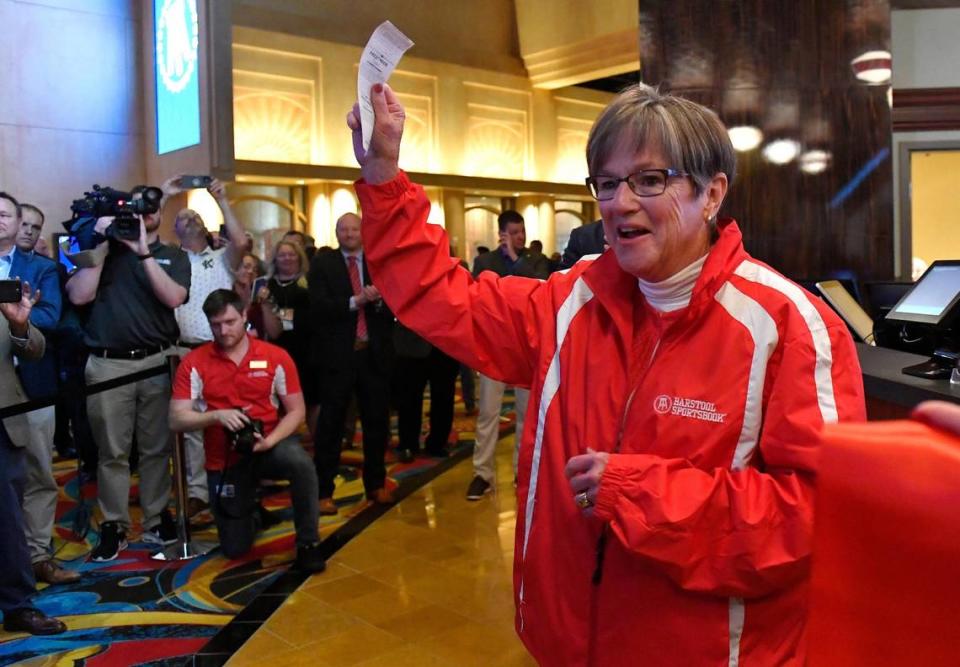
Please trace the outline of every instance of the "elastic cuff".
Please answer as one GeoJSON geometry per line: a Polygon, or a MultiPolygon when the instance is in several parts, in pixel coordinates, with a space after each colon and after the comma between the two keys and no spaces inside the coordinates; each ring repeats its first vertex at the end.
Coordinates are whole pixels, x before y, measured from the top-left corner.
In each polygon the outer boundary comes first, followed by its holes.
{"type": "Polygon", "coordinates": [[[614,519],[616,504],[627,475],[627,467],[619,463],[619,458],[624,455],[611,454],[602,476],[594,508],[594,517],[604,521],[608,521],[614,519]]]}
{"type": "Polygon", "coordinates": [[[362,178],[354,182],[358,192],[362,189],[370,189],[379,191],[387,195],[399,195],[404,193],[410,188],[412,184],[405,172],[401,169],[393,179],[384,183],[376,185],[369,184],[362,178]]]}

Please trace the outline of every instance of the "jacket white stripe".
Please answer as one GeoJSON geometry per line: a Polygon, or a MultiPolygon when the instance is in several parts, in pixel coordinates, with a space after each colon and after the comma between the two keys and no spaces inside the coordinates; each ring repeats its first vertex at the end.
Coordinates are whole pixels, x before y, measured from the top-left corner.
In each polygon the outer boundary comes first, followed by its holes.
{"type": "Polygon", "coordinates": [[[717,291],[715,298],[731,316],[745,327],[751,336],[754,347],[749,374],[743,417],[743,424],[731,465],[732,470],[742,470],[747,466],[757,447],[762,419],[762,399],[768,361],[775,350],[779,340],[779,335],[775,321],[758,302],[744,294],[731,283],[727,282],[717,291]]]}
{"type": "Polygon", "coordinates": [[[812,338],[816,357],[814,377],[817,392],[818,406],[824,423],[837,423],[838,415],[832,381],[832,347],[826,327],[819,313],[800,288],[764,266],[746,260],[737,267],[734,273],[742,278],[771,288],[785,295],[799,311],[807,325],[812,338]]]}
{"type": "MultiPolygon", "coordinates": [[[[731,316],[745,327],[751,336],[754,346],[748,380],[742,427],[731,465],[732,470],[742,470],[747,466],[757,447],[762,419],[762,400],[767,364],[779,341],[779,334],[774,320],[758,302],[744,294],[728,281],[717,292],[715,299],[731,316]]],[[[728,667],[735,667],[739,664],[740,646],[745,617],[745,607],[742,598],[731,597],[728,603],[729,650],[728,667]]]]}
{"type": "MultiPolygon", "coordinates": [[[[539,401],[532,459],[525,511],[524,533],[521,559],[525,558],[533,521],[545,425],[546,415],[551,403],[559,388],[561,375],[560,368],[560,352],[572,321],[583,306],[592,299],[594,295],[581,276],[576,281],[571,291],[558,311],[556,319],[556,347],[548,370],[545,377],[539,401]]],[[[519,598],[522,604],[524,596],[523,580],[521,576],[519,598]]]]}

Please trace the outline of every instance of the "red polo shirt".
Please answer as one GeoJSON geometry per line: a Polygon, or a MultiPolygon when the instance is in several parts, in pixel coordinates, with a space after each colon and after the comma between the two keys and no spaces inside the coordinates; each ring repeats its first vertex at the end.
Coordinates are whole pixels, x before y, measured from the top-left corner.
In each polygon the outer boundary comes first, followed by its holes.
{"type": "MultiPolygon", "coordinates": [[[[234,363],[212,342],[198,347],[185,356],[179,365],[173,388],[173,400],[192,400],[199,411],[236,408],[244,408],[249,416],[264,421],[264,434],[269,434],[279,422],[280,397],[300,393],[301,387],[293,361],[286,351],[275,345],[248,336],[249,346],[247,353],[239,364],[234,363]]],[[[218,424],[204,430],[205,466],[207,470],[222,470],[225,465],[227,442],[224,428],[218,424]]]]}

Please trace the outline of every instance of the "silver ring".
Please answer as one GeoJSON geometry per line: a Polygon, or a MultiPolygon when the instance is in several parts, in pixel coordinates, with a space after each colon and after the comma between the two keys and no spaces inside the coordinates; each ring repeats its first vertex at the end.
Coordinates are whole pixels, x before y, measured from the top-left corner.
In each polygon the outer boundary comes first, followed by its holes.
{"type": "Polygon", "coordinates": [[[578,507],[582,509],[586,509],[594,505],[589,498],[586,491],[581,492],[576,494],[575,497],[575,501],[578,507]]]}

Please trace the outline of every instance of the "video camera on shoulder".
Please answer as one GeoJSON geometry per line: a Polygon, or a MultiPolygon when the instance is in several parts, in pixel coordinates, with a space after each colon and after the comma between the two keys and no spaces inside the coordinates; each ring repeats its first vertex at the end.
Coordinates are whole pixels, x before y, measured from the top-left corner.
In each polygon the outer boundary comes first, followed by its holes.
{"type": "Polygon", "coordinates": [[[94,248],[106,238],[118,240],[138,240],[140,233],[140,222],[137,216],[155,213],[159,210],[163,194],[160,188],[149,186],[139,191],[140,197],[135,199],[132,193],[94,185],[92,191],[84,192],[84,198],[74,200],[70,207],[73,215],[70,221],[63,222],[64,226],[77,241],[78,246],[81,251],[94,248]],[[94,230],[97,219],[105,216],[114,216],[114,221],[101,235],[94,230]]]}
{"type": "Polygon", "coordinates": [[[257,436],[263,437],[264,424],[262,420],[250,418],[249,422],[241,429],[234,431],[227,429],[226,431],[229,444],[233,451],[241,455],[249,455],[253,453],[253,449],[257,441],[257,436]]]}

